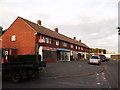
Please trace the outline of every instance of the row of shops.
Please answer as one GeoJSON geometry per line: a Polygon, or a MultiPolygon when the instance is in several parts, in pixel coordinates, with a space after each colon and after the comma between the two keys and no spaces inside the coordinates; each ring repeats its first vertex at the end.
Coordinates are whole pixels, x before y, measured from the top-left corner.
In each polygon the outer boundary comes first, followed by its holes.
{"type": "MultiPolygon", "coordinates": [[[[64,61],[68,61],[83,60],[88,59],[90,54],[85,52],[72,51],[72,50],[60,48],[54,48],[42,46],[39,46],[38,50],[37,50],[39,55],[41,55],[41,61],[50,62],[64,61]]],[[[8,55],[17,55],[17,53],[14,53],[18,50],[14,48],[8,48],[6,49],[1,50],[3,51],[3,55],[7,56],[8,55]]]]}
{"type": "Polygon", "coordinates": [[[49,62],[64,61],[69,61],[80,60],[84,60],[88,58],[89,53],[84,52],[72,51],[68,49],[58,48],[54,48],[41,46],[39,48],[39,53],[37,54],[41,55],[41,60],[44,61],[49,62]]]}

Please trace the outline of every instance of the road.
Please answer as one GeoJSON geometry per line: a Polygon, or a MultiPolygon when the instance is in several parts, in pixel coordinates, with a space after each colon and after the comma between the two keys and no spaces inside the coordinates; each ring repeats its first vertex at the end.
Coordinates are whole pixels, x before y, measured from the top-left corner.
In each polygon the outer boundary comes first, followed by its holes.
{"type": "Polygon", "coordinates": [[[77,61],[65,62],[51,63],[47,63],[47,67],[43,70],[37,78],[32,79],[23,81],[19,83],[13,83],[10,81],[9,80],[5,81],[2,82],[2,88],[118,88],[118,60],[112,60],[100,63],[102,64],[100,65],[90,65],[87,60],[82,60],[84,61],[77,61]]]}

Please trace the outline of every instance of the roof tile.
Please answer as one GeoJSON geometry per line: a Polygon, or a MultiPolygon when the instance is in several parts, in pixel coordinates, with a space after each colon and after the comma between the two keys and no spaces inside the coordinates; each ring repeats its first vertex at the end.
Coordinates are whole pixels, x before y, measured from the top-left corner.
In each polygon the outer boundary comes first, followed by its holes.
{"type": "Polygon", "coordinates": [[[73,39],[62,34],[56,32],[47,28],[32,22],[21,17],[19,17],[23,20],[29,25],[37,32],[41,34],[49,36],[54,38],[68,42],[74,44],[79,45],[84,47],[89,48],[86,44],[83,43],[73,39]]]}

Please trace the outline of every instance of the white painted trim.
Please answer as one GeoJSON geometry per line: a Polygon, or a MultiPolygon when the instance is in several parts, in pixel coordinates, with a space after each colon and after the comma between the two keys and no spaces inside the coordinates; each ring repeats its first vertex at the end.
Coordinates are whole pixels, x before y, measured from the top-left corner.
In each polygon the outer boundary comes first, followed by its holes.
{"type": "Polygon", "coordinates": [[[37,33],[34,33],[35,36],[37,33]]]}
{"type": "Polygon", "coordinates": [[[43,54],[42,50],[43,52],[43,47],[41,46],[40,45],[38,54],[41,55],[41,61],[43,61],[43,54]]]}

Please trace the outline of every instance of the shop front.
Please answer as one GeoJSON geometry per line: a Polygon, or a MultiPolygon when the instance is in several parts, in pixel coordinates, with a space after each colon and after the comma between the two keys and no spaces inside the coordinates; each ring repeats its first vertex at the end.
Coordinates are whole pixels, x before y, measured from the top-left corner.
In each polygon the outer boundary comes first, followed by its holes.
{"type": "Polygon", "coordinates": [[[41,46],[39,48],[39,55],[41,55],[41,61],[50,62],[56,62],[57,60],[57,48],[54,48],[41,46]]]}
{"type": "Polygon", "coordinates": [[[85,58],[85,54],[83,52],[79,52],[78,55],[78,59],[80,60],[84,60],[85,58]]]}
{"type": "Polygon", "coordinates": [[[85,60],[85,53],[76,51],[71,51],[72,54],[71,55],[73,61],[76,60],[85,60]]]}
{"type": "Polygon", "coordinates": [[[57,50],[58,56],[58,60],[61,61],[70,61],[70,50],[61,48],[57,48],[58,52],[57,50]]]}
{"type": "Polygon", "coordinates": [[[73,60],[78,60],[78,51],[72,51],[73,55],[73,60]]]}

